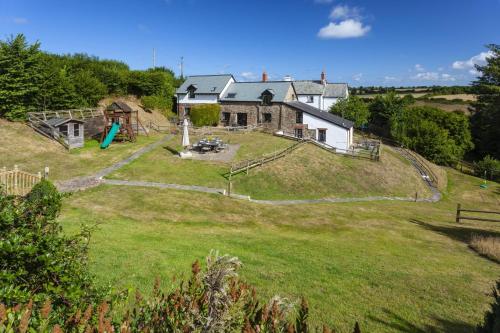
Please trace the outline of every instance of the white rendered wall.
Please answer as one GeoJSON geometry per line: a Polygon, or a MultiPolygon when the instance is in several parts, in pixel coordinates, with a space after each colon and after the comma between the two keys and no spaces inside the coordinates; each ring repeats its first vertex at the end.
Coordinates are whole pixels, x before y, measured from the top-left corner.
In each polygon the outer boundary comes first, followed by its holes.
{"type": "MultiPolygon", "coordinates": [[[[325,143],[331,146],[338,148],[347,150],[350,146],[350,140],[349,136],[350,130],[344,128],[333,124],[322,119],[313,116],[304,112],[303,115],[303,123],[308,125],[308,129],[326,129],[326,139],[325,143]]],[[[317,138],[317,130],[316,132],[316,140],[317,138]]]]}
{"type": "Polygon", "coordinates": [[[322,96],[320,95],[298,95],[298,101],[299,101],[308,105],[321,109],[322,100],[322,96]],[[308,103],[307,100],[308,100],[308,96],[313,96],[313,101],[312,103],[308,103]]]}
{"type": "Polygon", "coordinates": [[[328,111],[332,105],[336,104],[338,100],[338,98],[324,97],[323,100],[323,107],[321,109],[325,111],[328,111]]]}
{"type": "Polygon", "coordinates": [[[178,102],[178,104],[209,104],[218,103],[218,94],[195,94],[195,98],[190,98],[189,99],[188,94],[177,94],[178,102]]]}

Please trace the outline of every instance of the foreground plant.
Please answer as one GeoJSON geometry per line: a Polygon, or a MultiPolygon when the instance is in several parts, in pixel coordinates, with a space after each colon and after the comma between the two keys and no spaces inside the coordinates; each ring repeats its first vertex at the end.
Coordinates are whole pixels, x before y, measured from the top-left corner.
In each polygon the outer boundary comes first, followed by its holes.
{"type": "MultiPolygon", "coordinates": [[[[203,270],[197,260],[192,266],[192,273],[189,279],[181,282],[177,288],[167,293],[162,292],[158,279],[155,283],[152,298],[146,299],[136,292],[131,306],[127,307],[122,304],[113,304],[120,308],[127,308],[123,313],[113,313],[109,304],[105,302],[98,305],[89,305],[70,314],[52,311],[50,302],[46,301],[43,307],[35,307],[31,301],[23,306],[7,307],[0,303],[0,332],[11,332],[18,331],[22,333],[30,331],[43,332],[192,332],[206,333],[227,332],[262,333],[275,333],[279,332],[300,333],[309,332],[308,315],[308,303],[303,299],[296,314],[294,304],[283,298],[274,297],[268,302],[261,305],[253,288],[239,279],[237,272],[242,263],[236,258],[225,255],[221,257],[216,251],[207,256],[205,268],[203,270]]],[[[315,331],[336,332],[330,328],[325,326],[315,331]]],[[[354,332],[360,332],[357,322],[354,332]]]]}

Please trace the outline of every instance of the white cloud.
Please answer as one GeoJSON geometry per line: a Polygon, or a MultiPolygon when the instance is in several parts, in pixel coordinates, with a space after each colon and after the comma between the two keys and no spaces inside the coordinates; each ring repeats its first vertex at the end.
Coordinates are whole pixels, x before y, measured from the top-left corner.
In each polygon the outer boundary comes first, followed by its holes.
{"type": "Polygon", "coordinates": [[[23,24],[27,24],[29,22],[27,18],[21,17],[16,17],[12,19],[12,22],[15,24],[21,25],[23,24]]]}
{"type": "Polygon", "coordinates": [[[420,64],[417,64],[414,66],[416,71],[421,72],[425,71],[424,67],[420,64]]]}
{"type": "Polygon", "coordinates": [[[257,76],[255,73],[248,71],[240,73],[240,75],[243,79],[248,80],[254,80],[258,77],[257,76]]]}
{"type": "Polygon", "coordinates": [[[391,76],[384,76],[384,82],[396,82],[401,80],[397,77],[391,76]]]}
{"type": "Polygon", "coordinates": [[[352,76],[353,80],[358,82],[362,80],[363,76],[363,74],[361,73],[359,73],[352,76]]]}
{"type": "Polygon", "coordinates": [[[486,58],[492,57],[493,56],[493,52],[491,51],[487,51],[489,52],[482,52],[479,54],[474,56],[467,60],[461,61],[457,61],[453,62],[452,67],[452,68],[460,70],[469,69],[471,69],[475,67],[475,65],[484,65],[486,62],[486,58]]]}
{"type": "Polygon", "coordinates": [[[451,75],[446,73],[430,72],[421,72],[411,77],[411,79],[419,81],[456,81],[455,77],[451,75]]]}
{"type": "Polygon", "coordinates": [[[362,22],[358,20],[351,19],[347,19],[338,23],[331,22],[326,26],[320,29],[318,36],[325,39],[333,39],[354,38],[361,37],[367,34],[371,30],[371,26],[364,26],[362,22]]]}
{"type": "Polygon", "coordinates": [[[331,13],[330,14],[330,18],[334,20],[337,19],[345,19],[354,18],[361,19],[360,10],[358,7],[350,7],[347,5],[337,5],[337,6],[333,8],[331,13]]]}

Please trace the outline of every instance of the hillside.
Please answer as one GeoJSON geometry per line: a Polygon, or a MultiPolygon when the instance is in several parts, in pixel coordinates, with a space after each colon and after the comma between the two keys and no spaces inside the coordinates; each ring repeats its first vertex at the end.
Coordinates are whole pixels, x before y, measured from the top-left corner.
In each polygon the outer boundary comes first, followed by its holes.
{"type": "MultiPolygon", "coordinates": [[[[388,147],[384,147],[382,157],[380,162],[349,158],[338,154],[333,154],[315,146],[307,144],[282,159],[251,170],[248,175],[241,173],[233,178],[233,192],[250,196],[256,199],[295,199],[382,196],[393,196],[414,197],[417,191],[419,197],[427,197],[430,193],[413,167],[404,158],[388,147]]],[[[176,136],[166,146],[155,149],[130,164],[110,175],[110,178],[205,186],[223,189],[227,188],[227,180],[224,176],[230,168],[230,162],[191,160],[180,160],[176,154],[171,152],[172,148],[177,149],[181,138],[176,136]]],[[[232,134],[222,137],[223,141],[240,146],[234,160],[256,158],[265,153],[270,153],[277,149],[282,149],[293,144],[291,141],[261,133],[251,133],[247,134],[232,134]]]]}
{"type": "Polygon", "coordinates": [[[21,170],[34,173],[43,170],[46,165],[50,168],[50,179],[55,180],[69,179],[73,177],[86,175],[117,162],[130,155],[141,147],[158,139],[158,134],[152,133],[148,136],[141,135],[135,143],[126,142],[113,144],[106,150],[101,150],[97,141],[91,140],[85,141],[85,147],[69,151],[57,142],[39,134],[24,123],[7,121],[0,118],[0,167],[4,166],[10,169],[17,164],[21,170]]]}
{"type": "Polygon", "coordinates": [[[375,162],[347,157],[330,153],[313,145],[305,145],[281,160],[250,171],[249,175],[242,174],[236,177],[234,181],[235,192],[249,194],[252,198],[267,199],[316,198],[324,198],[384,196],[414,197],[417,191],[419,197],[426,197],[431,194],[411,165],[397,153],[385,145],[380,162],[375,162]]]}

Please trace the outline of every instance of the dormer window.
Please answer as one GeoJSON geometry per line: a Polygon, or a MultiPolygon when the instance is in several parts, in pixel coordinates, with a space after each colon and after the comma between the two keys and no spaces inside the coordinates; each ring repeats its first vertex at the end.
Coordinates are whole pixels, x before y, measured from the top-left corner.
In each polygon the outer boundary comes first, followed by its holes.
{"type": "Polygon", "coordinates": [[[266,89],[261,95],[262,104],[265,105],[270,105],[272,104],[272,100],[274,96],[274,91],[271,89],[266,89]]]}
{"type": "Polygon", "coordinates": [[[191,85],[187,88],[188,96],[188,98],[193,99],[195,98],[195,91],[197,90],[197,86],[193,84],[191,85]]]}

